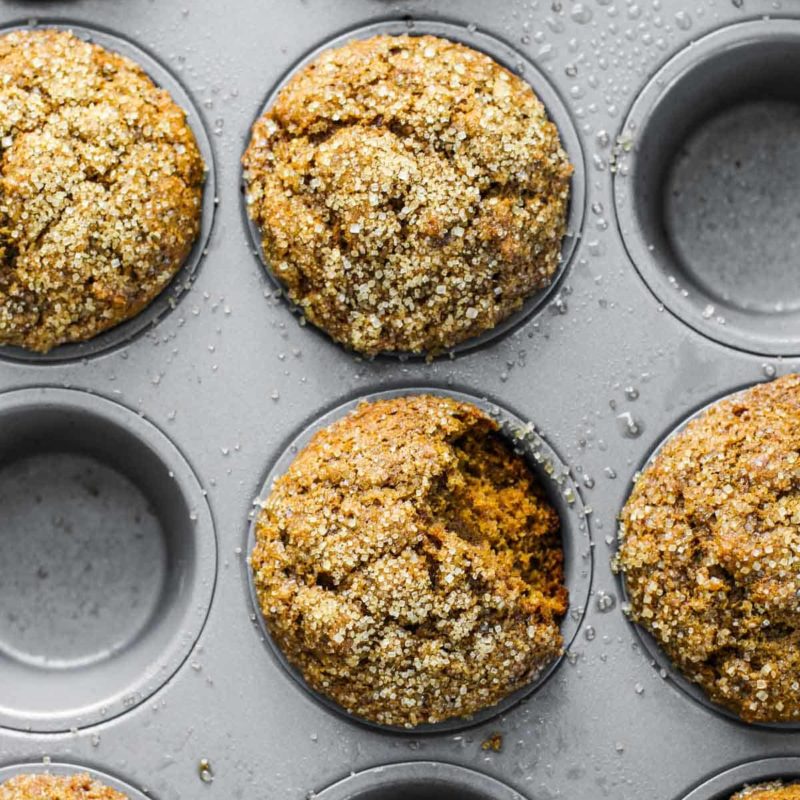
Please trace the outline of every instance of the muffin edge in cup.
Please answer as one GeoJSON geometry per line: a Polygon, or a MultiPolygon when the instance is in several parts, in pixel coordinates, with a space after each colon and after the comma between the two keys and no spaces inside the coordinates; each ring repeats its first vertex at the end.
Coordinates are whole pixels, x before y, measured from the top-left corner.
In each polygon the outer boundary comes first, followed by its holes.
{"type": "Polygon", "coordinates": [[[567,467],[550,444],[533,427],[511,412],[490,401],[456,390],[415,386],[374,392],[358,396],[329,410],[299,432],[271,465],[254,504],[245,547],[248,557],[244,562],[252,618],[276,661],[315,701],[345,718],[377,730],[398,733],[421,734],[454,731],[480,724],[509,710],[542,686],[564,659],[580,628],[588,601],[592,578],[593,556],[588,510],[583,504],[580,492],[567,467]],[[502,698],[499,702],[467,717],[451,717],[435,723],[422,723],[409,727],[381,723],[348,711],[336,701],[313,688],[308,684],[299,668],[292,665],[270,632],[258,602],[250,556],[255,546],[260,504],[271,492],[273,481],[286,472],[298,454],[318,432],[345,418],[364,403],[425,395],[444,398],[471,405],[485,413],[500,425],[500,433],[513,452],[522,455],[549,503],[558,514],[560,539],[564,563],[564,585],[569,593],[569,605],[559,625],[563,641],[563,654],[547,664],[531,682],[502,698]]]}
{"type": "Polygon", "coordinates": [[[204,172],[199,212],[197,216],[198,231],[187,256],[173,273],[162,290],[135,314],[83,341],[62,343],[45,352],[39,352],[14,345],[0,345],[0,360],[36,366],[64,363],[105,355],[132,343],[162,322],[190,290],[206,253],[214,222],[217,190],[215,156],[205,120],[190,92],[168,66],[146,48],[124,35],[108,29],[94,27],[82,22],[43,17],[0,27],[0,37],[19,31],[52,31],[74,35],[77,39],[99,46],[109,53],[129,60],[141,69],[158,90],[165,91],[173,104],[183,112],[186,125],[193,137],[204,165],[204,172]]]}
{"type": "Polygon", "coordinates": [[[755,390],[772,385],[778,381],[796,379],[800,380],[800,376],[789,374],[770,380],[748,384],[705,403],[684,417],[658,439],[641,465],[634,474],[632,487],[627,493],[619,515],[619,523],[615,553],[612,558],[612,567],[618,580],[623,601],[622,611],[628,619],[629,624],[649,657],[652,666],[656,668],[664,679],[668,680],[690,699],[717,715],[750,728],[789,732],[800,730],[800,719],[782,721],[750,720],[744,718],[732,708],[712,699],[706,690],[700,683],[693,680],[673,661],[654,634],[639,618],[642,609],[632,610],[631,599],[623,556],[625,533],[622,528],[622,514],[633,497],[639,483],[658,462],[665,448],[678,437],[682,437],[690,425],[696,425],[721,404],[733,402],[755,390]]]}
{"type": "MultiPolygon", "coordinates": [[[[560,93],[542,70],[512,46],[491,34],[454,23],[424,19],[409,20],[386,20],[351,29],[323,42],[293,64],[272,89],[253,122],[255,126],[275,103],[282,90],[305,68],[329,51],[336,50],[352,42],[385,35],[434,36],[447,42],[462,45],[488,57],[523,81],[533,92],[545,109],[547,120],[555,126],[560,143],[574,169],[571,177],[566,222],[566,232],[561,242],[561,257],[559,265],[546,286],[527,295],[521,307],[489,329],[436,352],[389,350],[367,355],[337,341],[322,327],[311,324],[316,334],[357,357],[366,358],[430,359],[450,354],[457,355],[487,345],[527,322],[551,301],[571,266],[582,231],[586,200],[586,175],[583,148],[570,112],[560,93]]],[[[241,184],[243,221],[248,231],[253,249],[268,280],[285,299],[289,308],[305,325],[305,318],[300,307],[289,298],[286,287],[276,275],[263,253],[261,231],[248,211],[248,181],[243,167],[241,184]]],[[[249,150],[253,142],[252,127],[247,133],[243,143],[245,150],[249,150]]]]}

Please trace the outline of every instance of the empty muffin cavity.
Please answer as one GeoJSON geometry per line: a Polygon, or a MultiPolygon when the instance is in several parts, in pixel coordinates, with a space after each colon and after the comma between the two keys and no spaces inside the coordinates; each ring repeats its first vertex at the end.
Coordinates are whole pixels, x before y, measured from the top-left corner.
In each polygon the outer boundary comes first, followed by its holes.
{"type": "Polygon", "coordinates": [[[209,509],[195,476],[175,448],[159,431],[136,414],[98,397],[70,390],[30,389],[0,395],[0,628],[0,681],[16,690],[0,699],[0,725],[41,731],[61,731],[113,717],[143,701],[173,675],[188,654],[204,622],[213,589],[216,562],[214,536],[209,509]]]}
{"type": "Polygon", "coordinates": [[[515,790],[495,779],[467,768],[445,763],[421,761],[412,763],[403,763],[377,767],[354,774],[318,793],[319,800],[525,800],[515,790]]]}
{"type": "Polygon", "coordinates": [[[800,208],[799,173],[800,94],[795,77],[800,66],[800,23],[790,20],[760,20],[729,26],[700,39],[667,63],[638,97],[623,128],[619,142],[615,192],[621,232],[632,261],[659,300],[685,322],[715,340],[748,351],[784,356],[800,351],[800,284],[796,279],[798,240],[795,231],[800,208]]]}

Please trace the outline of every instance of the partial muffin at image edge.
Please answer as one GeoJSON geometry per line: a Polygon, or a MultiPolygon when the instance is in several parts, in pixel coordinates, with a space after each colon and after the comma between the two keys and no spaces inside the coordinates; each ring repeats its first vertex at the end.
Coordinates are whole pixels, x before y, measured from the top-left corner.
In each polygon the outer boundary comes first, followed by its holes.
{"type": "Polygon", "coordinates": [[[11,778],[0,784],[0,800],[129,800],[127,796],[96,781],[87,774],[64,776],[44,774],[23,774],[11,778]]]}
{"type": "Polygon", "coordinates": [[[800,424],[800,375],[790,375],[751,388],[714,404],[668,440],[638,478],[620,517],[620,548],[615,565],[623,574],[629,598],[631,618],[645,628],[688,679],[700,685],[713,701],[750,722],[784,722],[800,720],[800,424]]]}
{"type": "Polygon", "coordinates": [[[0,345],[13,345],[44,353],[61,344],[86,341],[138,314],[164,290],[187,257],[200,229],[205,166],[184,111],[132,61],[60,29],[17,30],[0,37],[0,340],[0,345]]]}
{"type": "Polygon", "coordinates": [[[800,800],[800,783],[785,784],[781,782],[771,782],[771,783],[749,786],[735,794],[730,800],[800,800]]]}
{"type": "Polygon", "coordinates": [[[565,234],[572,169],[556,128],[530,86],[488,56],[461,44],[433,36],[379,35],[326,51],[292,77],[253,128],[251,141],[243,159],[248,212],[261,234],[263,252],[271,270],[306,317],[340,343],[368,356],[391,352],[435,354],[488,331],[519,309],[527,298],[551,284],[560,262],[562,239],[565,234]]]}
{"type": "Polygon", "coordinates": [[[563,643],[558,623],[567,610],[559,519],[523,456],[514,453],[495,420],[471,404],[440,396],[414,395],[361,403],[355,410],[316,434],[273,485],[254,524],[256,541],[250,561],[257,598],[272,638],[310,687],[359,717],[384,725],[411,727],[476,714],[530,683],[561,654],[563,643]]]}

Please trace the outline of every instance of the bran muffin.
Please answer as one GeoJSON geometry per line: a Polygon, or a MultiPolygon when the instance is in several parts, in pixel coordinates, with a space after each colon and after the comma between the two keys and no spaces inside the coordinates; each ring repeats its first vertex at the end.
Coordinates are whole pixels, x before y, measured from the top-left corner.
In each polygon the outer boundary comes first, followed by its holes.
{"type": "Polygon", "coordinates": [[[43,774],[15,776],[0,785],[0,800],[128,800],[127,796],[94,780],[87,774],[80,774],[69,776],[60,776],[43,774]]]}
{"type": "Polygon", "coordinates": [[[733,796],[730,800],[800,800],[800,784],[790,784],[786,785],[779,782],[773,782],[771,783],[747,787],[733,796]]]}
{"type": "Polygon", "coordinates": [[[137,314],[165,288],[188,255],[199,230],[205,166],[183,110],[132,61],[60,30],[19,30],[0,37],[0,343],[45,352],[62,343],[85,341],[137,314]]]}
{"type": "Polygon", "coordinates": [[[522,456],[514,454],[492,417],[472,405],[443,397],[423,395],[365,402],[347,416],[318,432],[274,485],[256,521],[256,543],[250,559],[259,604],[274,641],[311,686],[352,713],[381,724],[410,727],[473,714],[526,685],[562,653],[559,623],[567,608],[558,517],[522,456]]]}
{"type": "Polygon", "coordinates": [[[684,674],[705,689],[712,700],[751,722],[782,722],[800,719],[800,375],[791,375],[752,388],[715,404],[669,439],[639,477],[622,513],[617,566],[625,576],[633,619],[649,631],[684,674]]]}
{"type": "Polygon", "coordinates": [[[248,212],[261,233],[263,251],[272,271],[308,319],[340,343],[369,356],[384,352],[436,353],[489,330],[520,308],[526,298],[550,283],[558,267],[567,217],[571,167],[556,130],[530,86],[486,55],[465,46],[433,36],[381,35],[329,50],[293,76],[255,126],[244,160],[248,212]]]}

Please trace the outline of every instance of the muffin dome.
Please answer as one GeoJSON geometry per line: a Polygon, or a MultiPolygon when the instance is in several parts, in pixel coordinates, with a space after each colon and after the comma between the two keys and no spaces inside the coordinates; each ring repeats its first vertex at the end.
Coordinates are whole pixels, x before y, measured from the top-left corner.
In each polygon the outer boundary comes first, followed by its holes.
{"type": "Polygon", "coordinates": [[[61,776],[42,774],[15,776],[0,785],[0,800],[128,800],[127,796],[113,789],[104,786],[94,780],[87,774],[81,774],[70,776],[61,776]]]}
{"type": "Polygon", "coordinates": [[[619,566],[625,577],[633,619],[645,627],[688,678],[702,686],[713,700],[749,721],[778,722],[800,719],[800,375],[790,375],[717,402],[668,441],[639,478],[621,516],[619,566]]]}
{"type": "Polygon", "coordinates": [[[382,35],[329,50],[294,75],[256,125],[244,161],[249,213],[261,232],[264,255],[278,278],[309,320],[343,344],[361,353],[441,351],[490,329],[517,310],[529,295],[549,285],[558,267],[567,214],[571,166],[560,145],[558,132],[529,85],[482,53],[441,38],[382,35]]]}
{"type": "Polygon", "coordinates": [[[0,343],[45,352],[62,343],[85,341],[137,314],[165,288],[190,251],[199,230],[204,165],[183,111],[134,62],[60,30],[18,30],[0,38],[0,320],[0,343]]]}
{"type": "Polygon", "coordinates": [[[785,785],[779,782],[775,783],[765,784],[749,787],[737,793],[731,800],[800,800],[800,784],[791,784],[785,785]]]}
{"type": "Polygon", "coordinates": [[[529,683],[562,652],[562,640],[558,623],[567,609],[558,518],[523,457],[512,452],[493,419],[474,406],[443,397],[422,395],[363,403],[354,412],[317,433],[275,484],[256,521],[256,543],[250,559],[258,600],[273,639],[311,687],[357,715],[381,724],[410,727],[476,713],[529,683]]]}

